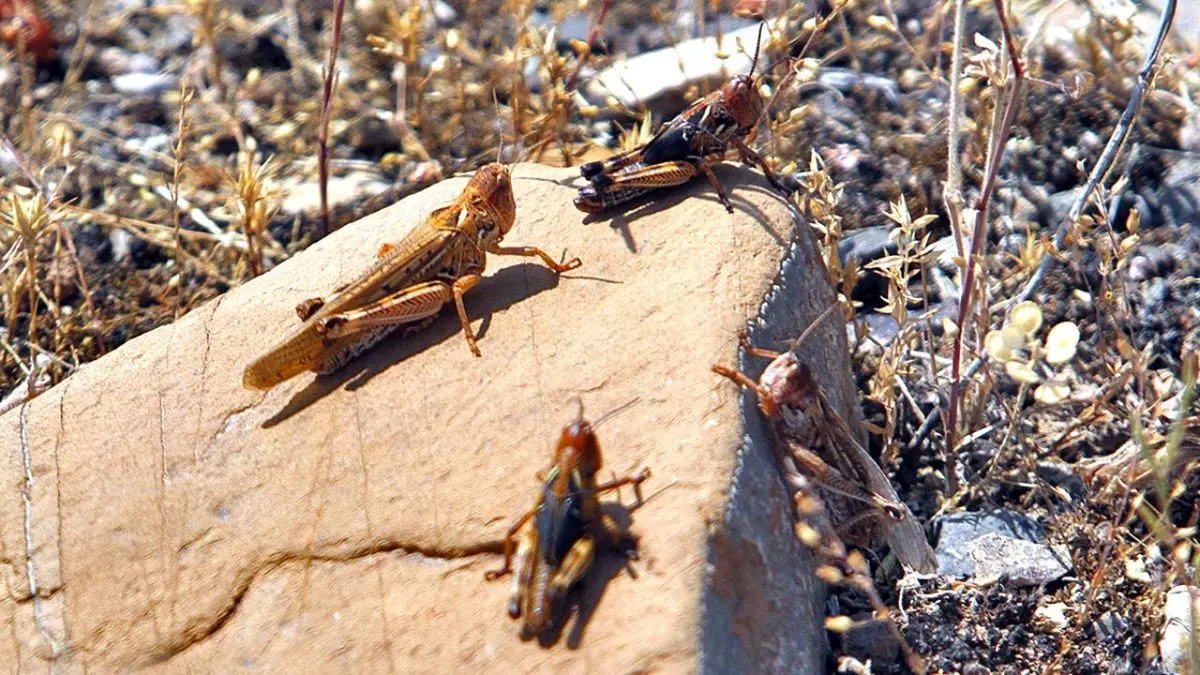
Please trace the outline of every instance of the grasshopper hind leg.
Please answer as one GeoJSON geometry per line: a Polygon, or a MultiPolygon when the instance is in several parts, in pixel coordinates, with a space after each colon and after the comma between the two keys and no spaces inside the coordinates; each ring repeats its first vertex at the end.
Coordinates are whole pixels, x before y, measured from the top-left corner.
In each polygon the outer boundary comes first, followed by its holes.
{"type": "Polygon", "coordinates": [[[573,544],[556,571],[550,581],[548,592],[548,604],[551,609],[562,610],[561,601],[570,589],[580,582],[591,567],[595,557],[595,550],[594,539],[591,534],[586,534],[573,544]]]}
{"type": "Polygon", "coordinates": [[[510,599],[507,610],[510,616],[515,619],[521,616],[534,574],[536,561],[536,534],[533,528],[525,528],[520,537],[516,553],[516,573],[514,574],[510,599]]]}

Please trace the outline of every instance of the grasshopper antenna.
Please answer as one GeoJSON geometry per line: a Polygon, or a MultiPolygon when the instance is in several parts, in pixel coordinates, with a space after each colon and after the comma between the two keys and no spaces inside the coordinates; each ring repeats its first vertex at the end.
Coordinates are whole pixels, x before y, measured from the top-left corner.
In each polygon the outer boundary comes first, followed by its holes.
{"type": "Polygon", "coordinates": [[[800,336],[795,339],[790,341],[789,349],[794,350],[800,346],[816,328],[838,308],[839,304],[836,301],[825,310],[802,332],[800,336]]]}
{"type": "Polygon", "coordinates": [[[752,61],[751,67],[749,72],[752,78],[755,72],[762,44],[763,31],[765,26],[765,18],[760,24],[756,40],[756,49],[752,61]]]}
{"type": "Polygon", "coordinates": [[[573,402],[577,405],[576,420],[577,423],[584,423],[584,405],[580,396],[576,395],[571,397],[569,401],[573,402]]]}
{"type": "Polygon", "coordinates": [[[503,120],[495,88],[493,85],[492,90],[492,96],[494,105],[496,112],[496,126],[499,139],[497,153],[496,163],[502,163],[504,143],[503,120]]]}
{"type": "MultiPolygon", "coordinates": [[[[639,401],[640,401],[640,396],[635,396],[635,397],[624,403],[606,412],[597,419],[592,425],[593,429],[597,427],[605,420],[627,409],[639,401]]],[[[582,415],[582,402],[580,402],[581,410],[582,415]]]]}

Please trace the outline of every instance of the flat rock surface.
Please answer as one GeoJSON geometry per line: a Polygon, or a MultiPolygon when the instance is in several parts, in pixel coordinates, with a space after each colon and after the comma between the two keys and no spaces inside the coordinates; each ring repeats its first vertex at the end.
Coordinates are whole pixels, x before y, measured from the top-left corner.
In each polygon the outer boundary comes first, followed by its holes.
{"type": "Polygon", "coordinates": [[[755,316],[797,223],[793,211],[757,175],[732,166],[719,169],[738,211],[730,217],[702,180],[616,218],[587,222],[571,205],[570,171],[521,164],[513,169],[519,216],[506,245],[532,245],[581,257],[585,266],[561,279],[526,258],[492,257],[484,280],[467,298],[483,357],[472,357],[450,311],[416,336],[390,338],[332,377],[303,375],[264,393],[241,388],[242,368],[296,322],[295,303],[327,292],[369,265],[381,242],[394,241],[462,190],[464,176],[446,181],[337,232],[265,275],[82,368],[65,382],[0,419],[0,549],[7,592],[0,602],[0,662],[28,672],[46,672],[53,658],[64,672],[138,667],[171,672],[451,672],[471,668],[492,672],[682,672],[696,669],[700,592],[709,526],[720,519],[741,438],[736,389],[709,371],[710,363],[734,363],[738,330],[755,316]],[[536,498],[536,472],[543,467],[578,394],[593,417],[637,397],[638,401],[598,428],[609,474],[651,467],[647,502],[626,517],[641,543],[635,579],[611,556],[602,556],[580,592],[580,608],[551,649],[521,640],[505,611],[509,582],[484,582],[505,530],[536,498]]]}

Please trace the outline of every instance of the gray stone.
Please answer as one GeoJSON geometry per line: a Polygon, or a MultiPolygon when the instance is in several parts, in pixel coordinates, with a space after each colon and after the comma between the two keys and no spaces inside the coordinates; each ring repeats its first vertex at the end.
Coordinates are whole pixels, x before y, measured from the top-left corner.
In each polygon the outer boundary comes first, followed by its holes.
{"type": "Polygon", "coordinates": [[[939,567],[938,574],[963,577],[972,576],[976,565],[969,556],[968,545],[974,540],[984,535],[997,533],[1008,537],[1038,543],[1045,538],[1044,528],[1031,519],[1017,512],[1001,510],[984,512],[963,512],[946,515],[935,519],[933,524],[937,539],[936,551],[939,567]]]}
{"type": "Polygon", "coordinates": [[[838,254],[842,264],[846,265],[852,256],[860,266],[880,258],[897,250],[898,243],[889,237],[889,228],[885,226],[871,226],[852,231],[842,236],[838,243],[838,254]]]}
{"type": "Polygon", "coordinates": [[[1168,591],[1164,608],[1164,626],[1159,643],[1159,647],[1163,669],[1170,673],[1181,675],[1194,672],[1191,645],[1200,639],[1192,620],[1193,614],[1200,613],[1200,590],[1193,586],[1174,586],[1168,591]]]}
{"type": "Polygon", "coordinates": [[[996,533],[989,533],[974,539],[968,543],[966,553],[974,568],[971,576],[977,581],[986,581],[996,579],[1019,586],[1035,586],[1055,581],[1068,573],[1072,568],[1069,549],[1062,545],[1048,545],[1015,538],[996,533]]]}
{"type": "Polygon", "coordinates": [[[111,46],[103,49],[96,55],[96,62],[101,72],[111,77],[131,73],[155,73],[161,68],[158,60],[146,54],[134,53],[117,46],[111,46]]]}
{"type": "Polygon", "coordinates": [[[1163,217],[1166,224],[1177,227],[1190,223],[1200,222],[1200,160],[1181,153],[1177,156],[1172,156],[1172,165],[1163,178],[1163,184],[1160,189],[1163,217]]]}

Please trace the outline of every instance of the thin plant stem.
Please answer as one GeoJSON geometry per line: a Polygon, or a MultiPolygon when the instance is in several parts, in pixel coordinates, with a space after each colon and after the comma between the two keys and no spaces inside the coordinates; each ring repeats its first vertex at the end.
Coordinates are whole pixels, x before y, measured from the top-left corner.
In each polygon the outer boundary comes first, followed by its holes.
{"type": "Polygon", "coordinates": [[[334,0],[334,19],[332,40],[324,74],[322,101],[318,133],[318,160],[320,207],[322,228],[321,235],[326,235],[330,230],[330,217],[328,199],[329,159],[328,136],[332,109],[333,95],[336,84],[336,61],[340,45],[345,5],[345,0],[334,0]]]}
{"type": "Polygon", "coordinates": [[[954,339],[951,382],[946,421],[946,470],[951,494],[957,491],[957,470],[954,454],[958,407],[960,402],[962,378],[961,368],[963,343],[967,332],[966,324],[975,294],[976,269],[982,256],[987,227],[987,215],[1005,145],[1015,117],[1025,82],[1025,72],[1015,45],[1004,9],[1002,0],[993,0],[999,17],[1012,70],[1012,79],[1003,113],[992,130],[992,142],[983,185],[975,205],[976,211],[970,251],[966,261],[957,319],[958,331],[954,339]]]}

